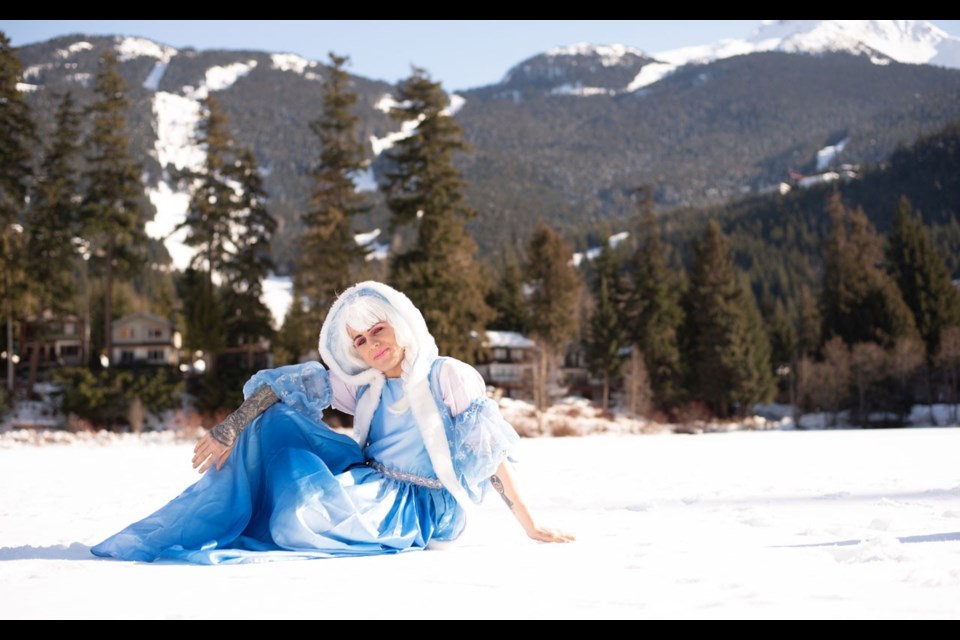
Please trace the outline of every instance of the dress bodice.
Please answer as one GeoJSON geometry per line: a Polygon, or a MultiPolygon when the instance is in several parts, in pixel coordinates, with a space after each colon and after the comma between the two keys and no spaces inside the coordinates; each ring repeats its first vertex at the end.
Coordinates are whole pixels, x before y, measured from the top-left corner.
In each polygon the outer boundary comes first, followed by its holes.
{"type": "Polygon", "coordinates": [[[400,402],[405,398],[401,378],[388,378],[382,394],[381,401],[372,418],[367,446],[364,450],[365,458],[399,471],[429,478],[435,477],[435,473],[419,429],[408,404],[400,402]],[[397,408],[399,404],[403,404],[403,408],[397,408]]]}

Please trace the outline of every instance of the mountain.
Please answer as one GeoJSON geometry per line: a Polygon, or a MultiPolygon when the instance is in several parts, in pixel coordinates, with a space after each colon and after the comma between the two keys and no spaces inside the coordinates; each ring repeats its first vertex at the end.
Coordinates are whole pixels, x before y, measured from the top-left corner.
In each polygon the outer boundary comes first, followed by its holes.
{"type": "Polygon", "coordinates": [[[767,20],[746,39],[726,39],[705,45],[686,47],[651,54],[623,45],[594,45],[586,43],[555,49],[531,58],[513,67],[496,87],[500,89],[539,88],[555,94],[587,95],[629,93],[654,84],[678,69],[690,64],[704,64],[736,56],[775,51],[800,54],[846,53],[866,56],[872,63],[881,65],[896,62],[907,64],[927,64],[960,69],[960,38],[952,36],[928,22],[913,20],[767,20]]]}
{"type": "Polygon", "coordinates": [[[865,56],[874,64],[882,65],[897,62],[908,64],[927,64],[960,69],[960,38],[951,36],[928,22],[913,20],[768,20],[747,39],[727,39],[707,45],[681,48],[658,53],[654,56],[657,61],[631,82],[625,89],[633,91],[654,83],[679,68],[689,64],[702,64],[735,56],[774,51],[805,54],[846,53],[865,56]]]}
{"type": "MultiPolygon", "coordinates": [[[[513,66],[500,83],[452,95],[452,110],[472,150],[457,159],[468,183],[467,199],[480,213],[471,228],[484,254],[524,245],[529,231],[540,217],[581,243],[588,232],[631,216],[635,189],[651,184],[659,211],[720,205],[742,195],[764,192],[794,172],[813,173],[822,168],[817,153],[834,145],[834,162],[861,164],[882,162],[899,148],[960,118],[960,70],[944,66],[959,59],[958,40],[921,21],[779,21],[765,25],[748,39],[653,55],[623,45],[578,45],[549,51],[513,66]]],[[[49,128],[56,94],[70,88],[82,104],[88,100],[99,54],[107,47],[118,52],[132,105],[129,120],[134,151],[143,163],[148,196],[157,211],[147,231],[163,239],[179,267],[189,254],[170,232],[183,215],[186,197],[171,179],[175,169],[196,166],[204,157],[193,141],[199,99],[214,91],[224,107],[236,138],[254,149],[269,194],[271,211],[281,220],[274,249],[279,264],[287,265],[295,247],[299,215],[310,191],[309,171],[319,152],[308,124],[320,115],[324,64],[293,55],[250,51],[179,50],[140,38],[69,35],[18,49],[25,68],[21,88],[35,109],[42,129],[49,128]]],[[[362,181],[371,190],[383,164],[376,159],[401,130],[387,115],[393,86],[352,75],[362,139],[367,141],[373,170],[362,181]]],[[[370,191],[378,206],[360,223],[360,232],[383,228],[387,214],[378,193],[370,191]]]]}

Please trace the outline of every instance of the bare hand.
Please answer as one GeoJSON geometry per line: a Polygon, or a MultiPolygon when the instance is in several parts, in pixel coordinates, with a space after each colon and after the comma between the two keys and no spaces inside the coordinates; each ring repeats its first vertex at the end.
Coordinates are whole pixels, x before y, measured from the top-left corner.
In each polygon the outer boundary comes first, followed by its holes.
{"type": "Polygon", "coordinates": [[[576,538],[572,535],[559,530],[540,527],[535,527],[527,532],[528,536],[533,539],[542,542],[558,542],[563,543],[575,541],[576,538]]]}
{"type": "Polygon", "coordinates": [[[199,474],[203,474],[211,465],[216,464],[216,470],[220,470],[232,451],[232,446],[227,446],[219,442],[211,436],[209,431],[198,441],[194,449],[194,455],[192,460],[193,468],[198,469],[199,474]]]}

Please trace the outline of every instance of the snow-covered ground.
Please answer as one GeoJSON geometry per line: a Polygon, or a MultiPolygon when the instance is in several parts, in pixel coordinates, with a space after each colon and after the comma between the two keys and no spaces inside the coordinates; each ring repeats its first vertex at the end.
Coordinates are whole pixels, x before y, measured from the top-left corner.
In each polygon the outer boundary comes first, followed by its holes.
{"type": "Polygon", "coordinates": [[[449,547],[394,556],[201,567],[164,561],[152,564],[97,559],[88,547],[164,504],[197,478],[191,467],[192,438],[179,439],[174,431],[129,435],[49,435],[13,430],[0,438],[0,619],[255,619],[264,618],[409,619],[610,619],[958,619],[960,608],[960,428],[872,430],[801,430],[780,428],[695,435],[610,433],[577,437],[523,438],[519,449],[518,482],[529,506],[542,523],[576,533],[576,543],[546,546],[527,539],[495,495],[483,505],[459,542],[449,547]]]}

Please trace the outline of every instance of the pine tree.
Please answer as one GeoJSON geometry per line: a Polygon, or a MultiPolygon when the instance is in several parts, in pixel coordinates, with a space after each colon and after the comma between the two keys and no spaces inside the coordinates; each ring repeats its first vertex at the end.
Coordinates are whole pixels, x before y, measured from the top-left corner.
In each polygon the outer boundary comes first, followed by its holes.
{"type": "MultiPolygon", "coordinates": [[[[77,203],[79,197],[80,123],[81,114],[77,109],[71,93],[67,92],[61,98],[55,117],[55,127],[50,144],[42,160],[32,203],[27,213],[26,224],[27,247],[26,260],[35,312],[41,315],[48,311],[58,315],[73,310],[71,304],[75,291],[74,273],[82,267],[74,243],[81,221],[77,203]]],[[[35,341],[31,351],[28,393],[31,393],[36,380],[39,362],[39,341],[43,340],[42,330],[45,324],[39,322],[34,337],[35,341]]]]}
{"type": "Polygon", "coordinates": [[[67,92],[63,95],[55,116],[56,128],[41,164],[31,208],[28,212],[26,230],[27,236],[29,271],[34,281],[30,287],[39,302],[38,311],[52,310],[60,313],[71,297],[73,284],[70,275],[77,255],[73,242],[79,231],[80,217],[76,202],[79,196],[80,116],[71,93],[67,92]]]}
{"type": "Polygon", "coordinates": [[[622,263],[619,257],[606,241],[592,265],[592,279],[591,286],[594,305],[590,316],[586,342],[586,360],[589,370],[603,380],[602,410],[608,411],[611,384],[619,380],[625,361],[625,348],[629,345],[623,321],[622,312],[623,287],[621,280],[622,263]]]}
{"type": "Polygon", "coordinates": [[[227,117],[220,104],[212,95],[201,101],[201,115],[196,142],[206,155],[203,167],[197,172],[186,172],[178,176],[181,182],[187,182],[191,195],[186,218],[178,228],[186,228],[185,244],[198,249],[191,261],[191,267],[205,274],[211,291],[215,274],[223,274],[224,265],[229,259],[232,247],[231,215],[235,207],[236,192],[231,182],[235,144],[228,130],[227,117]]]}
{"type": "Polygon", "coordinates": [[[903,197],[900,202],[886,250],[887,271],[897,284],[904,299],[911,311],[921,337],[926,345],[927,357],[931,360],[938,351],[941,333],[947,326],[960,325],[960,294],[954,286],[944,260],[937,252],[920,218],[914,217],[912,206],[907,198],[903,197]]]}
{"type": "MultiPolygon", "coordinates": [[[[271,338],[274,334],[272,314],[263,301],[263,282],[275,268],[271,252],[271,240],[278,224],[266,207],[267,197],[254,155],[250,149],[240,149],[230,174],[236,182],[235,207],[231,213],[233,236],[232,241],[233,251],[223,266],[225,278],[224,306],[228,311],[227,327],[229,344],[250,348],[262,338],[271,338]]],[[[251,361],[247,368],[254,368],[251,361]]]]}
{"type": "MultiPolygon", "coordinates": [[[[35,130],[29,107],[17,87],[21,74],[22,65],[7,36],[0,31],[0,267],[3,271],[3,311],[6,330],[4,337],[4,351],[11,355],[13,348],[13,310],[17,305],[15,299],[24,293],[24,276],[21,252],[23,245],[20,222],[23,214],[28,187],[33,174],[31,146],[36,142],[35,130]]],[[[13,360],[7,355],[7,381],[11,391],[13,382],[13,360]]]]}
{"type": "Polygon", "coordinates": [[[576,335],[579,329],[578,303],[582,286],[580,276],[572,264],[572,248],[552,229],[540,220],[529,242],[524,268],[524,277],[530,288],[527,325],[532,338],[537,342],[541,352],[536,379],[535,397],[537,408],[543,410],[549,405],[548,383],[556,377],[557,358],[565,353],[570,342],[576,335]]]}
{"type": "Polygon", "coordinates": [[[478,347],[474,336],[481,335],[494,312],[485,303],[485,284],[475,258],[477,247],[465,228],[466,223],[476,215],[475,211],[464,203],[464,180],[452,162],[455,153],[468,150],[462,139],[462,131],[447,111],[448,100],[439,83],[432,82],[424,70],[415,68],[412,75],[398,86],[397,106],[390,113],[395,121],[417,123],[409,136],[397,142],[388,155],[394,167],[386,173],[386,182],[383,188],[392,217],[390,222],[391,230],[409,226],[415,229],[417,236],[408,250],[394,254],[390,266],[392,284],[405,293],[421,311],[441,351],[472,363],[478,347]]]}
{"type": "Polygon", "coordinates": [[[313,172],[313,189],[308,210],[302,217],[303,230],[299,242],[299,255],[296,262],[295,286],[309,301],[309,311],[320,326],[335,296],[353,283],[352,267],[364,258],[367,251],[354,240],[353,219],[371,209],[368,198],[357,191],[354,179],[365,166],[363,147],[358,140],[356,131],[360,118],[352,112],[358,99],[357,94],[349,90],[350,79],[344,68],[349,58],[330,53],[331,64],[324,87],[323,115],[310,125],[320,144],[319,162],[313,172]]]}
{"type": "Polygon", "coordinates": [[[655,401],[661,407],[669,407],[678,400],[682,384],[683,369],[679,338],[679,332],[684,320],[681,303],[682,289],[681,278],[669,268],[666,250],[654,212],[651,199],[647,198],[643,205],[640,222],[640,240],[631,264],[631,289],[625,301],[625,319],[632,343],[643,354],[655,401]]]}
{"type": "Polygon", "coordinates": [[[185,348],[191,352],[202,352],[207,370],[215,367],[216,362],[213,356],[222,352],[227,347],[227,333],[225,315],[218,291],[212,287],[206,272],[189,266],[178,279],[177,286],[179,298],[184,301],[185,311],[185,328],[183,342],[185,348]]]}
{"type": "Polygon", "coordinates": [[[240,147],[230,133],[228,118],[217,100],[211,96],[201,102],[202,115],[196,142],[207,154],[201,171],[185,173],[178,177],[189,184],[191,195],[187,216],[181,226],[187,229],[185,243],[198,249],[190,264],[194,272],[186,287],[192,318],[188,317],[188,341],[192,348],[204,352],[209,372],[215,368],[217,355],[229,346],[250,346],[261,338],[270,338],[273,332],[270,312],[262,301],[262,283],[274,267],[270,250],[272,235],[276,228],[276,221],[266,208],[266,196],[252,150],[240,147]],[[226,316],[216,317],[222,311],[226,316]]]}
{"type": "Polygon", "coordinates": [[[129,106],[125,85],[117,70],[118,61],[114,53],[108,49],[101,58],[94,88],[95,100],[89,110],[92,120],[92,131],[85,145],[87,149],[85,180],[87,188],[82,207],[84,234],[93,244],[91,267],[103,275],[104,292],[102,345],[107,356],[111,358],[114,284],[115,277],[131,277],[142,269],[144,260],[141,251],[146,244],[141,206],[143,186],[140,180],[141,170],[131,157],[124,112],[129,106]]]}
{"type": "MultiPolygon", "coordinates": [[[[304,354],[318,351],[318,333],[314,317],[307,311],[305,297],[294,287],[292,301],[274,343],[274,355],[278,365],[298,363],[304,354]]],[[[320,358],[318,352],[314,359],[320,358]]]]}
{"type": "Polygon", "coordinates": [[[771,362],[777,371],[782,367],[790,367],[796,358],[798,346],[797,332],[785,308],[782,300],[778,299],[773,304],[773,308],[767,321],[768,333],[771,346],[771,362]]]}
{"type": "Polygon", "coordinates": [[[880,267],[882,260],[882,246],[879,238],[862,209],[847,211],[842,203],[839,193],[834,192],[829,198],[827,207],[832,225],[825,252],[825,268],[821,307],[823,311],[823,339],[828,340],[835,336],[841,337],[848,346],[867,341],[876,342],[886,348],[893,346],[899,338],[918,335],[912,315],[895,283],[880,267]]]}
{"type": "Polygon", "coordinates": [[[693,390],[719,417],[727,417],[733,413],[744,414],[756,403],[770,401],[775,388],[770,361],[770,345],[754,296],[735,271],[730,247],[718,224],[711,219],[704,235],[695,245],[690,287],[687,296],[688,320],[693,390]]]}
{"type": "Polygon", "coordinates": [[[521,269],[515,256],[511,254],[502,261],[498,276],[487,297],[487,303],[495,311],[496,315],[489,325],[490,329],[502,331],[512,331],[526,334],[527,328],[526,302],[523,292],[523,281],[521,269]]]}
{"type": "MultiPolygon", "coordinates": [[[[35,127],[30,113],[30,109],[17,87],[22,71],[22,65],[7,36],[0,31],[0,223],[6,235],[10,224],[20,223],[29,184],[33,173],[31,148],[36,141],[35,127]]],[[[8,256],[5,251],[3,268],[8,268],[7,260],[8,256]]]]}
{"type": "Polygon", "coordinates": [[[798,358],[811,354],[818,350],[821,344],[821,339],[823,323],[817,301],[817,297],[807,285],[802,285],[798,299],[797,320],[797,350],[798,358]]]}

